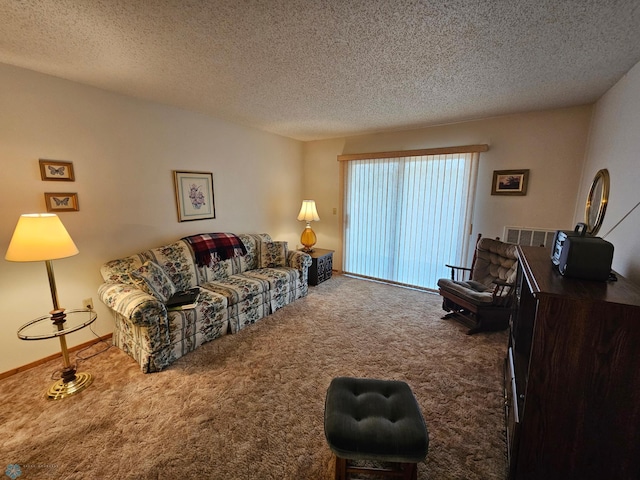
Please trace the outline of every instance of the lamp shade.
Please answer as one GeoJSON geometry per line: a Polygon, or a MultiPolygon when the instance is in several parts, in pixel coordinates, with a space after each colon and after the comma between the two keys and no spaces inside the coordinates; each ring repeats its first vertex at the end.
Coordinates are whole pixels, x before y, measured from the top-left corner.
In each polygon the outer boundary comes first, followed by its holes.
{"type": "Polygon", "coordinates": [[[314,200],[303,200],[301,208],[297,218],[297,220],[310,222],[311,221],[319,221],[320,219],[317,212],[316,205],[314,200]]]}
{"type": "Polygon", "coordinates": [[[56,214],[23,214],[19,219],[15,229],[5,256],[7,261],[23,262],[42,261],[58,259],[72,256],[79,253],[78,249],[59,218],[56,214]]]}

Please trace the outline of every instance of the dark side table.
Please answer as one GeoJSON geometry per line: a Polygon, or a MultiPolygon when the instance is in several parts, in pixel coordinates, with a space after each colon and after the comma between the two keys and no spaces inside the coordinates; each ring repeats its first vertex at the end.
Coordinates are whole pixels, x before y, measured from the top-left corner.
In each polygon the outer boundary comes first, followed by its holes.
{"type": "Polygon", "coordinates": [[[308,281],[309,285],[315,286],[331,278],[332,274],[332,259],[334,251],[325,249],[315,248],[309,254],[312,258],[312,264],[309,270],[309,277],[308,281]]]}

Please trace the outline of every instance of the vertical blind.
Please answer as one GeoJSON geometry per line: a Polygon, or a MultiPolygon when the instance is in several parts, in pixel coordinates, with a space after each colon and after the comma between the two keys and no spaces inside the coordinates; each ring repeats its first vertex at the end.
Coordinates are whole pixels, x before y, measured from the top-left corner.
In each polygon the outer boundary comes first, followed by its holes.
{"type": "Polygon", "coordinates": [[[343,270],[347,273],[421,288],[436,289],[438,279],[450,275],[444,264],[464,265],[468,244],[472,210],[472,200],[479,152],[463,152],[400,156],[398,152],[391,158],[349,158],[344,171],[344,247],[343,270]]]}

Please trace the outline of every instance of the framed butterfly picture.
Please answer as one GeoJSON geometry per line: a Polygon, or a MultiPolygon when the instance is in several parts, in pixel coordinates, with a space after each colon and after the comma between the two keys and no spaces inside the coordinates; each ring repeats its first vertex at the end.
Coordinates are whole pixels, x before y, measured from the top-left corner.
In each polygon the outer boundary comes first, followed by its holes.
{"type": "Polygon", "coordinates": [[[78,197],[77,193],[44,193],[47,212],[79,211],[78,197]]]}
{"type": "Polygon", "coordinates": [[[39,161],[41,177],[43,181],[75,181],[73,166],[72,162],[53,160],[40,159],[39,161]]]}

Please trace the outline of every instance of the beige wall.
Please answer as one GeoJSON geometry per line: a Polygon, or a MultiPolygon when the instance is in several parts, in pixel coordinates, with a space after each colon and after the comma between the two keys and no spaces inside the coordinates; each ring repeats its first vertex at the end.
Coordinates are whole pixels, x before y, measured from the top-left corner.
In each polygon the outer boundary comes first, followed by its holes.
{"type": "Polygon", "coordinates": [[[614,245],[613,269],[640,285],[640,206],[631,211],[640,201],[640,63],[638,63],[598,101],[595,108],[575,217],[575,221],[583,221],[584,206],[592,180],[599,169],[606,168],[610,173],[611,190],[608,206],[602,227],[598,235],[603,236],[614,245]]]}
{"type": "Polygon", "coordinates": [[[592,108],[588,106],[577,107],[493,118],[408,131],[392,132],[305,143],[304,155],[305,175],[304,195],[316,200],[321,221],[313,225],[318,237],[318,247],[336,249],[334,264],[339,269],[341,262],[339,214],[333,216],[333,208],[340,210],[339,184],[340,170],[336,157],[340,154],[413,149],[475,144],[490,144],[490,151],[481,154],[475,201],[472,239],[480,232],[485,236],[502,237],[504,226],[514,226],[556,229],[573,228],[573,220],[592,108]],[[491,196],[492,171],[504,169],[531,169],[527,196],[491,196]]]}
{"type": "MultiPolygon", "coordinates": [[[[3,310],[0,343],[0,373],[59,352],[57,340],[20,341],[15,334],[19,326],[51,310],[51,298],[44,264],[11,263],[3,259],[19,214],[45,211],[43,192],[78,192],[80,211],[58,214],[79,248],[80,255],[54,262],[61,304],[68,309],[79,308],[83,299],[93,297],[99,317],[93,329],[102,336],[112,330],[112,317],[96,296],[100,281],[99,266],[106,261],[166,243],[190,234],[215,231],[244,232],[265,232],[296,247],[302,227],[296,218],[302,197],[302,143],[191,112],[134,99],[5,65],[0,65],[0,162],[3,178],[0,215],[0,302],[3,310]],[[174,169],[213,172],[217,219],[182,223],[177,222],[172,173],[174,169]],[[73,161],[76,182],[41,182],[38,164],[39,158],[73,161]]],[[[68,336],[69,345],[77,345],[94,337],[88,328],[68,336]]]]}
{"type": "MultiPolygon", "coordinates": [[[[59,214],[80,250],[78,256],[54,262],[61,303],[67,308],[78,308],[84,298],[93,297],[99,316],[94,329],[99,336],[110,332],[113,326],[108,311],[98,300],[96,290],[101,281],[98,268],[103,262],[171,241],[185,235],[209,231],[253,232],[264,231],[297,247],[303,226],[295,220],[302,197],[316,200],[321,221],[313,224],[319,247],[336,249],[335,267],[340,268],[340,168],[336,158],[338,154],[487,143],[491,149],[480,157],[472,238],[479,232],[489,236],[502,236],[504,225],[567,229],[580,220],[591,178],[600,167],[610,169],[613,191],[601,235],[609,231],[638,201],[640,136],[640,68],[638,64],[596,104],[588,137],[593,107],[587,106],[501,117],[414,130],[302,143],[183,110],[137,100],[28,71],[0,64],[0,163],[4,177],[0,215],[0,251],[4,253],[20,213],[44,211],[43,192],[79,192],[80,212],[59,214]],[[177,223],[171,170],[176,170],[213,171],[217,218],[213,220],[177,223]],[[493,170],[530,168],[529,193],[523,197],[499,197],[489,195],[493,170]],[[73,161],[77,180],[71,184],[40,181],[38,157],[73,161]]],[[[51,302],[44,264],[15,264],[0,260],[0,300],[3,306],[4,335],[0,336],[0,373],[58,352],[56,340],[24,342],[14,335],[20,325],[51,310],[51,302]]],[[[638,239],[640,206],[607,237],[615,246],[614,269],[640,282],[640,243],[638,239]]],[[[87,329],[69,336],[70,346],[93,338],[87,329]]]]}

